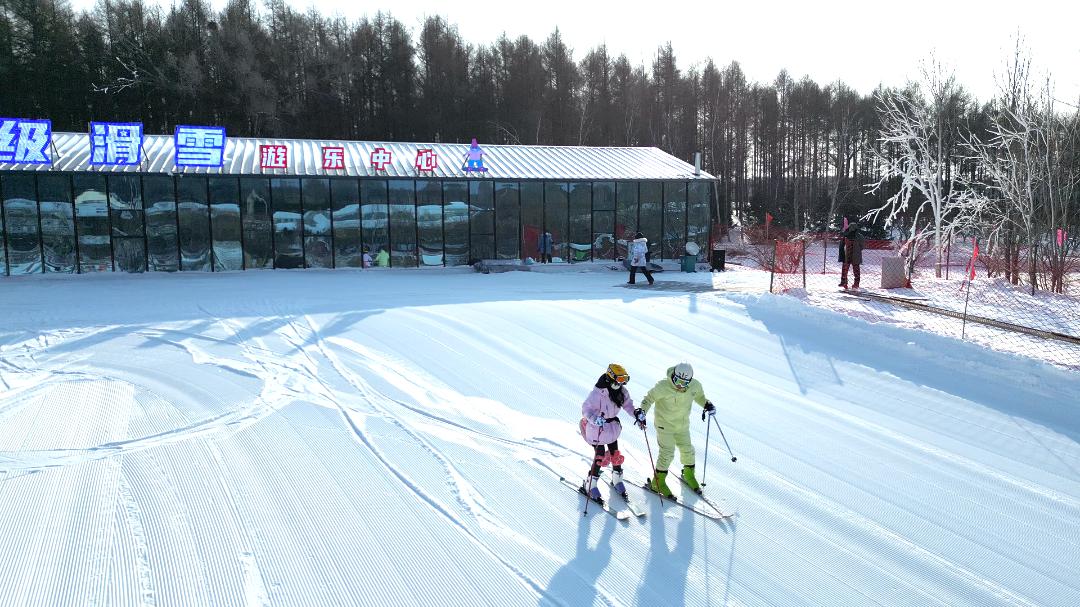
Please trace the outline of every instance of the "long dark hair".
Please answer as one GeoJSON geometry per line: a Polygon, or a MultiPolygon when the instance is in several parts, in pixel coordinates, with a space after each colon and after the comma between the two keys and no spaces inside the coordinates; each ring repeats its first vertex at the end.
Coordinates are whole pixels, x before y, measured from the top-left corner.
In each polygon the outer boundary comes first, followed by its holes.
{"type": "Polygon", "coordinates": [[[610,400],[617,405],[621,406],[625,399],[625,388],[615,389],[612,386],[612,382],[609,376],[606,373],[601,375],[595,385],[596,388],[607,389],[610,400]]]}

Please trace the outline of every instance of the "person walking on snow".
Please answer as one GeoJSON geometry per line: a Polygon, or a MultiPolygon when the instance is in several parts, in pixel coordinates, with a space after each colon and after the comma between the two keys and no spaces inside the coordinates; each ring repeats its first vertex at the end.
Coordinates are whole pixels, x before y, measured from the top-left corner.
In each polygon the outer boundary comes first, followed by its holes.
{"type": "Polygon", "coordinates": [[[629,248],[630,266],[630,274],[628,284],[635,284],[636,273],[640,268],[651,286],[654,282],[652,275],[647,266],[648,262],[648,248],[647,239],[640,230],[635,234],[635,238],[631,243],[629,248]]]}
{"type": "Polygon", "coordinates": [[[651,488],[665,497],[672,497],[672,493],[666,482],[669,467],[674,458],[674,451],[678,448],[682,465],[682,478],[689,487],[698,493],[701,489],[695,475],[695,452],[691,441],[689,420],[692,402],[702,406],[709,415],[715,415],[715,407],[705,396],[701,382],[693,378],[693,369],[689,363],[682,362],[667,370],[665,378],[661,380],[647,393],[642,402],[642,410],[645,414],[655,405],[654,421],[659,449],[656,464],[656,476],[651,483],[651,488]]]}
{"type": "Polygon", "coordinates": [[[621,365],[611,363],[600,377],[582,405],[582,418],[579,425],[581,435],[585,441],[594,447],[594,456],[586,489],[590,498],[597,500],[602,500],[597,484],[601,467],[612,465],[612,484],[616,492],[625,495],[626,491],[622,476],[622,464],[625,457],[620,453],[617,440],[622,430],[618,414],[620,408],[633,416],[635,412],[634,403],[626,387],[630,377],[621,365]]]}

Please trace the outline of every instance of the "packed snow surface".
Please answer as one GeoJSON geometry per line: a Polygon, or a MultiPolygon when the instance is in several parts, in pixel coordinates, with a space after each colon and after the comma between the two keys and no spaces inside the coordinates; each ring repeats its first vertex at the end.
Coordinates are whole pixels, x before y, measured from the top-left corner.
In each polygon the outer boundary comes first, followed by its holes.
{"type": "MultiPolygon", "coordinates": [[[[721,275],[662,273],[656,286],[624,287],[625,274],[602,269],[587,272],[283,271],[196,275],[33,277],[0,281],[0,604],[6,606],[655,605],[1080,605],[1080,374],[889,322],[868,322],[786,297],[722,289],[721,275]],[[595,508],[583,516],[583,500],[558,480],[584,476],[589,449],[577,433],[581,403],[609,361],[626,365],[636,401],[674,362],[692,362],[738,462],[732,463],[716,427],[710,431],[706,466],[706,425],[693,416],[698,476],[737,515],[719,523],[631,488],[646,517],[622,523],[595,508]]],[[[627,421],[620,441],[630,475],[651,476],[646,435],[627,421]]]]}

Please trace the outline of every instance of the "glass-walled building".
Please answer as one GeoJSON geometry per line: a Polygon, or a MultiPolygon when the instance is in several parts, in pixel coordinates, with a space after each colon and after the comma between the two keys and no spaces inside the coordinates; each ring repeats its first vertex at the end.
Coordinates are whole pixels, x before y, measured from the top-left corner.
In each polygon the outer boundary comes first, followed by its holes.
{"type": "Polygon", "coordinates": [[[707,248],[711,224],[728,213],[717,205],[713,177],[655,148],[611,148],[483,145],[482,166],[468,171],[469,145],[248,139],[228,138],[222,167],[175,167],[172,136],[146,136],[139,165],[113,166],[90,165],[87,134],[54,133],[51,165],[0,164],[0,275],[105,272],[209,272],[262,269],[359,268],[369,264],[403,268],[467,265],[482,259],[539,259],[538,247],[545,233],[551,233],[553,262],[570,263],[611,260],[626,255],[626,242],[639,230],[649,238],[653,260],[681,258],[687,240],[707,248]],[[264,149],[287,149],[284,168],[263,168],[264,149]],[[334,163],[327,163],[327,150],[337,150],[334,163]]]}

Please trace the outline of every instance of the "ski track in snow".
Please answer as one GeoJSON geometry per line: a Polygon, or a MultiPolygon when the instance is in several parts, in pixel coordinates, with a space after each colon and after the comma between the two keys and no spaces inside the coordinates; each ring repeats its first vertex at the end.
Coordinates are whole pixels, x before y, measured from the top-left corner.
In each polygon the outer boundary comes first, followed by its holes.
{"type": "MultiPolygon", "coordinates": [[[[456,515],[410,480],[389,461],[354,422],[346,409],[340,408],[341,414],[356,436],[383,464],[386,469],[393,474],[419,498],[463,532],[479,548],[519,579],[521,583],[542,597],[546,594],[540,584],[492,550],[456,515]]],[[[515,539],[527,547],[530,543],[512,532],[509,524],[501,520],[484,505],[483,498],[450,462],[448,458],[424,438],[388,414],[388,418],[408,434],[439,462],[448,475],[448,480],[460,505],[469,516],[488,525],[509,539],[515,539]]],[[[385,405],[381,406],[375,403],[391,400],[374,390],[356,374],[346,369],[335,356],[328,351],[314,321],[309,317],[305,317],[316,344],[322,354],[339,374],[369,402],[386,413],[385,405]]],[[[352,351],[359,354],[365,351],[357,344],[352,344],[352,351]]],[[[377,361],[385,367],[389,361],[377,361]]],[[[376,365],[370,364],[367,369],[374,370],[376,365]]]]}

